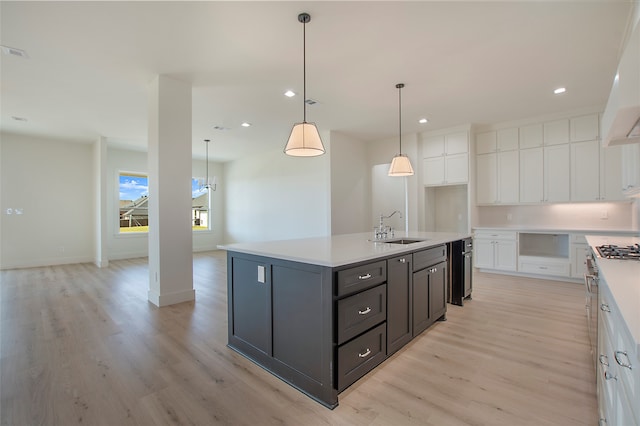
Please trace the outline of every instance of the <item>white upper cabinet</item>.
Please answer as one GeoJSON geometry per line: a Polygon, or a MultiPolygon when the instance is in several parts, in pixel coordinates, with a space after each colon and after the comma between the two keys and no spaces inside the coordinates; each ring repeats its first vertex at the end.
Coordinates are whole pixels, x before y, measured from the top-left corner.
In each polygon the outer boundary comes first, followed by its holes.
{"type": "Polygon", "coordinates": [[[463,131],[439,136],[434,136],[426,137],[423,142],[423,185],[436,186],[464,183],[468,183],[469,165],[469,160],[468,156],[469,146],[469,140],[467,131],[463,131]]]}
{"type": "Polygon", "coordinates": [[[568,144],[548,146],[544,148],[544,202],[563,202],[570,201],[570,174],[568,165],[570,164],[570,150],[568,144]]]}
{"type": "Polygon", "coordinates": [[[622,188],[625,196],[634,196],[640,193],[640,144],[622,145],[622,188]]]}
{"type": "Polygon", "coordinates": [[[497,157],[495,153],[490,153],[476,156],[476,199],[478,204],[492,204],[496,203],[498,198],[497,191],[497,157]]]}
{"type": "Polygon", "coordinates": [[[465,130],[464,132],[458,132],[446,135],[445,136],[445,155],[451,155],[464,153],[468,153],[468,134],[465,130]]]}
{"type": "Polygon", "coordinates": [[[542,124],[535,124],[533,125],[523,126],[519,128],[519,147],[522,149],[541,147],[543,144],[543,128],[542,124]]]}
{"type": "Polygon", "coordinates": [[[569,142],[569,119],[563,119],[550,122],[544,123],[544,145],[547,146],[552,145],[565,144],[569,142]]]}
{"type": "Polygon", "coordinates": [[[445,141],[444,136],[432,136],[426,138],[423,143],[423,158],[439,157],[445,155],[445,141]]]}
{"type": "Polygon", "coordinates": [[[496,131],[491,131],[487,132],[479,133],[476,136],[476,154],[483,154],[492,153],[496,151],[497,147],[497,136],[496,131]]]}
{"type": "Polygon", "coordinates": [[[544,161],[543,148],[531,148],[529,149],[520,150],[519,163],[519,171],[520,177],[519,181],[520,191],[520,202],[525,203],[540,203],[544,202],[544,161]]]}
{"type": "Polygon", "coordinates": [[[599,118],[597,113],[583,116],[570,119],[570,138],[571,142],[577,142],[597,140],[599,137],[599,118]]]}
{"type": "Polygon", "coordinates": [[[596,201],[600,200],[600,175],[599,171],[600,159],[600,145],[598,140],[591,141],[571,143],[571,201],[596,201]]]}
{"type": "Polygon", "coordinates": [[[476,158],[476,171],[477,175],[476,186],[476,195],[478,204],[515,204],[519,202],[519,151],[505,151],[502,152],[478,155],[476,158]]]}
{"type": "Polygon", "coordinates": [[[506,129],[501,129],[497,131],[496,139],[498,151],[511,151],[519,149],[519,128],[508,128],[506,129]]]}
{"type": "Polygon", "coordinates": [[[622,188],[622,146],[610,146],[605,148],[601,148],[600,155],[600,199],[610,201],[623,200],[625,199],[622,188]]]}

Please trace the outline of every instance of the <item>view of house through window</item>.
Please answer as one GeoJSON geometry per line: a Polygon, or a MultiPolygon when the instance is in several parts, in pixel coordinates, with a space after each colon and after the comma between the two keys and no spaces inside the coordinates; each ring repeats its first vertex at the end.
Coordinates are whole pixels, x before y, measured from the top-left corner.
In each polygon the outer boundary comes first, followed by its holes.
{"type": "MultiPolygon", "coordinates": [[[[142,232],[148,232],[149,219],[148,214],[148,178],[146,174],[127,172],[120,172],[119,177],[119,233],[142,232]]],[[[206,230],[210,229],[210,202],[209,191],[205,188],[201,188],[197,179],[192,178],[192,201],[191,222],[193,230],[206,230]]]]}

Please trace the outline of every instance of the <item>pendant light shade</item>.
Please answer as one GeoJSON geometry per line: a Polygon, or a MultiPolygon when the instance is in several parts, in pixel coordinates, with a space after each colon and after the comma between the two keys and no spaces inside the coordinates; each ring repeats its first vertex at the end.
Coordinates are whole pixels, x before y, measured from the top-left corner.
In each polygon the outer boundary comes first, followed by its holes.
{"type": "Polygon", "coordinates": [[[292,156],[317,156],[325,153],[325,149],[321,140],[319,133],[315,124],[306,122],[306,25],[311,19],[310,15],[306,13],[302,13],[298,15],[298,21],[303,24],[303,122],[294,125],[284,150],[285,154],[292,156]]]}
{"type": "Polygon", "coordinates": [[[392,161],[391,165],[389,169],[388,176],[397,177],[408,176],[415,175],[409,159],[407,156],[402,154],[401,149],[402,130],[401,129],[401,90],[404,86],[404,84],[400,83],[395,86],[398,90],[399,108],[399,154],[394,157],[392,161]]]}

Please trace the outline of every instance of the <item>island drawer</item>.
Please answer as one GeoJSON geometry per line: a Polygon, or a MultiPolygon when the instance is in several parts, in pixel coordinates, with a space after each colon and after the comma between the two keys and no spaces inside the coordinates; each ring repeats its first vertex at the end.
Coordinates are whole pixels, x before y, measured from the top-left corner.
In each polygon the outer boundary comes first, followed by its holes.
{"type": "Polygon", "coordinates": [[[341,344],[354,337],[362,333],[368,329],[386,320],[386,285],[384,284],[340,300],[338,302],[338,344],[341,344]]]}
{"type": "Polygon", "coordinates": [[[413,271],[418,271],[425,268],[441,262],[446,260],[447,252],[446,245],[441,245],[413,253],[413,271]]]}
{"type": "Polygon", "coordinates": [[[346,296],[382,283],[386,281],[386,261],[383,260],[343,270],[337,272],[337,297],[346,296]]]}
{"type": "Polygon", "coordinates": [[[386,356],[386,323],[382,323],[368,332],[339,347],[338,350],[338,376],[337,380],[339,392],[343,390],[363,376],[383,361],[386,356]]]}

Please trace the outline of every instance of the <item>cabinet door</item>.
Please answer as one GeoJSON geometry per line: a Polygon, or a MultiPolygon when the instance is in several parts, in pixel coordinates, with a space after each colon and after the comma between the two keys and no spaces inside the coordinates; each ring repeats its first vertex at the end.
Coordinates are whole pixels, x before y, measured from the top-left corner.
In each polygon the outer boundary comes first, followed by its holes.
{"type": "Polygon", "coordinates": [[[474,260],[476,268],[480,268],[493,269],[495,264],[494,259],[494,245],[492,239],[481,239],[476,237],[474,240],[474,260]]]}
{"type": "Polygon", "coordinates": [[[543,201],[544,193],[543,189],[544,187],[544,157],[542,148],[522,149],[519,154],[520,192],[520,202],[527,203],[539,203],[543,201]]]}
{"type": "Polygon", "coordinates": [[[587,271],[586,266],[586,259],[590,251],[588,245],[584,244],[572,244],[571,259],[571,276],[575,278],[583,278],[587,271]]]}
{"type": "Polygon", "coordinates": [[[444,157],[435,157],[433,158],[425,158],[423,161],[423,167],[424,185],[442,185],[445,180],[445,162],[444,157]]]}
{"type": "Polygon", "coordinates": [[[413,292],[412,297],[412,309],[413,307],[412,326],[413,336],[418,335],[428,327],[430,318],[430,314],[429,310],[430,306],[429,299],[429,268],[426,268],[414,273],[413,274],[413,283],[412,288],[413,292]]]}
{"type": "Polygon", "coordinates": [[[536,124],[532,125],[524,126],[519,128],[519,143],[520,149],[525,149],[539,147],[543,146],[543,131],[542,124],[536,124]]]}
{"type": "Polygon", "coordinates": [[[451,155],[464,153],[468,153],[468,134],[465,130],[465,132],[459,132],[445,135],[445,155],[451,155]]]}
{"type": "Polygon", "coordinates": [[[423,142],[423,158],[438,157],[445,155],[445,147],[444,136],[433,136],[425,138],[423,142]]]}
{"type": "Polygon", "coordinates": [[[571,143],[571,201],[596,201],[600,199],[600,174],[599,172],[600,160],[599,156],[600,148],[598,139],[592,141],[571,143]]]}
{"type": "Polygon", "coordinates": [[[387,260],[387,354],[389,355],[396,351],[412,339],[412,283],[413,279],[412,272],[412,255],[400,256],[387,260]]]}
{"type": "Polygon", "coordinates": [[[478,204],[494,204],[497,200],[497,175],[496,170],[497,162],[497,158],[496,154],[484,154],[476,156],[476,171],[477,175],[476,184],[476,195],[478,204]]]}
{"type": "Polygon", "coordinates": [[[429,310],[430,316],[430,323],[434,322],[443,316],[446,312],[447,279],[447,262],[442,262],[429,269],[429,302],[430,306],[429,310]]]}
{"type": "Polygon", "coordinates": [[[272,356],[272,341],[271,280],[271,265],[251,260],[236,257],[232,259],[232,307],[229,328],[229,333],[235,338],[240,339],[266,355],[272,356]],[[259,276],[265,278],[259,280],[259,276]]]}
{"type": "Polygon", "coordinates": [[[476,136],[476,155],[492,153],[496,151],[496,131],[491,131],[487,132],[479,133],[476,136]]]}
{"type": "Polygon", "coordinates": [[[519,132],[518,128],[509,128],[507,129],[501,129],[497,131],[497,151],[511,151],[519,149],[519,132]]]}
{"type": "Polygon", "coordinates": [[[448,155],[444,157],[445,161],[445,183],[449,184],[460,183],[464,183],[468,182],[468,171],[469,167],[468,162],[468,154],[464,153],[465,154],[448,155]]]}
{"type": "Polygon", "coordinates": [[[494,243],[495,251],[495,269],[504,270],[515,271],[517,266],[517,248],[516,241],[504,240],[499,240],[494,243]]]}
{"type": "Polygon", "coordinates": [[[570,165],[570,151],[568,143],[563,145],[556,145],[544,148],[544,189],[545,195],[544,200],[547,202],[561,202],[570,201],[570,174],[568,165],[570,165]]]}
{"type": "Polygon", "coordinates": [[[505,151],[497,153],[498,189],[497,199],[501,203],[517,203],[519,200],[519,151],[505,151]]]}
{"type": "Polygon", "coordinates": [[[640,187],[640,144],[628,144],[622,146],[622,188],[625,195],[635,193],[640,187]]]}
{"type": "Polygon", "coordinates": [[[613,201],[620,200],[624,200],[624,196],[622,190],[622,146],[610,146],[605,148],[601,148],[600,155],[601,160],[600,165],[600,186],[601,190],[600,197],[603,200],[608,200],[613,201]]]}
{"type": "Polygon", "coordinates": [[[575,117],[570,119],[570,134],[571,142],[575,142],[595,140],[599,138],[599,119],[598,114],[585,115],[587,116],[575,117]]]}
{"type": "Polygon", "coordinates": [[[544,124],[544,146],[554,145],[565,144],[569,142],[569,119],[563,119],[550,122],[544,124]]]}

